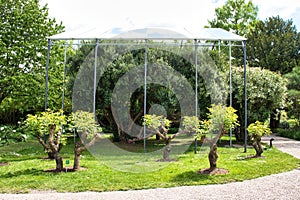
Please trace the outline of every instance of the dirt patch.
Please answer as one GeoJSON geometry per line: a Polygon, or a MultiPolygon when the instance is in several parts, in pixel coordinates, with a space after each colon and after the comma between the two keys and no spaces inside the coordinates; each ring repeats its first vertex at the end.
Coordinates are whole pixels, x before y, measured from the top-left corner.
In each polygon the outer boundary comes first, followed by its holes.
{"type": "Polygon", "coordinates": [[[208,168],[209,169],[203,169],[198,171],[197,173],[200,174],[213,175],[224,174],[228,174],[229,172],[229,170],[220,168],[217,168],[212,170],[208,168]]]}
{"type": "MultiPolygon", "coordinates": [[[[66,173],[71,172],[77,172],[71,167],[65,167],[61,172],[62,172],[66,173]]],[[[57,171],[56,169],[47,169],[49,170],[44,170],[44,172],[57,173],[58,173],[61,171],[57,171]]],[[[88,168],[80,167],[81,168],[76,171],[79,171],[85,170],[88,168]]]]}
{"type": "Polygon", "coordinates": [[[0,166],[6,166],[10,164],[7,162],[0,162],[0,166]]]}

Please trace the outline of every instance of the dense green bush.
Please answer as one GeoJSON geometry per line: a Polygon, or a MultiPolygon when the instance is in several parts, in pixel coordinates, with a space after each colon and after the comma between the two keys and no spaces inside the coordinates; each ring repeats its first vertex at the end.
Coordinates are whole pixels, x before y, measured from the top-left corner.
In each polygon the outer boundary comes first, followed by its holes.
{"type": "Polygon", "coordinates": [[[281,128],[276,130],[277,134],[283,137],[286,137],[291,139],[300,140],[300,128],[288,129],[283,129],[281,128]]]}
{"type": "Polygon", "coordinates": [[[13,125],[0,125],[0,145],[4,145],[12,143],[21,142],[25,142],[28,137],[25,132],[26,132],[24,129],[23,123],[19,122],[19,123],[17,126],[13,125]]]}

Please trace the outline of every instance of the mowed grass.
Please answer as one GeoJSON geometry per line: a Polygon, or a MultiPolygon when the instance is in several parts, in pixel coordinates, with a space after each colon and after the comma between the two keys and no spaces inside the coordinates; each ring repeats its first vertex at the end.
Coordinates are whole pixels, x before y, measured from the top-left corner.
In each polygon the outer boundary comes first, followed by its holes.
{"type": "MultiPolygon", "coordinates": [[[[21,143],[0,147],[0,161],[3,166],[0,166],[0,193],[25,193],[34,190],[54,190],[58,192],[102,191],[133,190],[151,188],[159,188],[188,185],[219,184],[250,179],[291,170],[299,167],[300,161],[292,156],[281,152],[274,148],[265,150],[263,154],[264,158],[247,159],[246,157],[255,154],[254,150],[249,148],[247,153],[243,153],[243,148],[218,147],[218,152],[219,156],[218,167],[227,169],[231,172],[225,175],[201,175],[197,173],[198,170],[208,168],[207,148],[198,148],[198,153],[194,154],[193,149],[193,145],[184,153],[176,157],[176,161],[168,163],[157,162],[156,160],[163,156],[158,154],[152,157],[146,159],[142,151],[143,147],[143,143],[130,144],[117,144],[125,149],[136,150],[141,153],[132,154],[128,155],[124,153],[99,156],[93,157],[90,152],[85,152],[81,160],[81,166],[86,169],[77,172],[61,173],[57,173],[45,172],[45,170],[55,168],[55,161],[43,159],[46,157],[40,144],[33,140],[25,143],[21,143]],[[150,170],[131,170],[140,166],[146,167],[150,170]],[[9,163],[5,165],[2,163],[9,163]]],[[[73,146],[71,139],[69,144],[61,149],[61,154],[65,160],[70,160],[70,164],[64,166],[71,167],[73,163],[73,146]]],[[[153,150],[163,145],[149,142],[148,147],[153,150]]],[[[102,144],[102,148],[108,148],[108,147],[102,144]]]]}

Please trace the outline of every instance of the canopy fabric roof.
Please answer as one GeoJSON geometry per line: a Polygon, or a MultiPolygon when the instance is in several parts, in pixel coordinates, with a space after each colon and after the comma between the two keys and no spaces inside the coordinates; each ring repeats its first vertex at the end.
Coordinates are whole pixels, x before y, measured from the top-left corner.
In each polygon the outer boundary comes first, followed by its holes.
{"type": "Polygon", "coordinates": [[[49,37],[48,39],[55,40],[75,40],[98,39],[123,40],[131,40],[136,39],[140,40],[145,39],[156,40],[177,40],[175,39],[184,40],[189,40],[193,39],[202,40],[206,40],[219,41],[217,40],[226,41],[244,41],[248,39],[220,28],[202,28],[196,31],[192,32],[184,28],[177,29],[179,28],[151,27],[145,27],[143,28],[132,28],[128,29],[124,28],[114,28],[104,31],[98,28],[88,29],[81,29],[73,31],[69,31],[54,35],[49,37]]]}

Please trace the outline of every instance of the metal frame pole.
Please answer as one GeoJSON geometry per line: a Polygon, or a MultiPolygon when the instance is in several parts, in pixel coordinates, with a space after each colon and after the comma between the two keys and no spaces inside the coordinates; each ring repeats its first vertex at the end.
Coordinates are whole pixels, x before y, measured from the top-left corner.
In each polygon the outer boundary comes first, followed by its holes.
{"type": "MultiPolygon", "coordinates": [[[[147,97],[147,73],[148,57],[148,51],[147,40],[145,40],[145,45],[146,43],[145,47],[144,62],[144,116],[146,115],[147,109],[146,111],[147,97]]],[[[144,153],[148,152],[146,150],[146,125],[144,122],[144,130],[143,134],[144,140],[144,153]]]]}
{"type": "Polygon", "coordinates": [[[248,138],[247,133],[247,78],[246,63],[247,65],[246,58],[246,41],[243,41],[242,44],[243,44],[244,60],[244,113],[245,111],[244,116],[244,138],[245,136],[244,141],[244,153],[248,152],[247,151],[247,136],[248,138]]]}
{"type": "Polygon", "coordinates": [[[50,57],[50,53],[52,44],[52,40],[50,39],[48,39],[48,48],[47,53],[46,68],[46,73],[45,77],[46,75],[45,79],[46,83],[45,84],[45,108],[44,106],[45,111],[47,111],[48,105],[48,93],[49,87],[48,89],[49,75],[49,71],[50,57]]]}
{"type": "MultiPolygon", "coordinates": [[[[194,42],[195,50],[195,115],[198,119],[198,42],[195,38],[194,42]]],[[[196,154],[197,152],[197,133],[196,131],[195,136],[196,136],[195,141],[194,153],[196,154]]]]}
{"type": "Polygon", "coordinates": [[[100,40],[96,39],[95,51],[94,60],[95,58],[94,63],[94,78],[93,93],[93,111],[95,119],[96,119],[96,97],[97,81],[97,59],[98,51],[99,41],[100,40]]]}
{"type": "MultiPolygon", "coordinates": [[[[232,107],[232,64],[231,60],[232,62],[231,49],[231,41],[229,41],[229,57],[230,73],[230,107],[232,107]]],[[[232,128],[230,128],[230,147],[232,147],[232,128]]]]}
{"type": "Polygon", "coordinates": [[[64,63],[63,76],[63,80],[62,95],[62,112],[64,112],[64,104],[65,90],[65,86],[66,74],[66,70],[67,54],[67,43],[65,44],[64,55],[64,63]]]}

